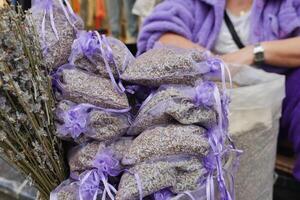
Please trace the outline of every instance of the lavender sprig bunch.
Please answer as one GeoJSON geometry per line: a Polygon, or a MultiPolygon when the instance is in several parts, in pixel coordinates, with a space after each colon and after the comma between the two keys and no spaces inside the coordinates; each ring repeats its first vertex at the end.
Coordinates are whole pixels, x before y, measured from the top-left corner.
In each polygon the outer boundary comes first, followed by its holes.
{"type": "Polygon", "coordinates": [[[15,12],[13,8],[7,7],[0,9],[0,155],[6,160],[15,166],[31,179],[40,193],[41,199],[48,199],[51,191],[65,179],[67,174],[65,162],[63,156],[63,149],[61,141],[55,135],[56,131],[54,121],[55,100],[52,91],[51,79],[49,75],[50,69],[44,65],[38,40],[29,16],[25,18],[23,13],[19,8],[19,12],[15,12]]]}

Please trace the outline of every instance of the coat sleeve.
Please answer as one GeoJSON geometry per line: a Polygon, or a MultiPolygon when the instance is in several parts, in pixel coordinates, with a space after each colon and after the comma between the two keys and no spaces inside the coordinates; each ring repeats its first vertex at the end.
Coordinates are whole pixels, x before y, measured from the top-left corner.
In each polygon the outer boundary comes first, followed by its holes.
{"type": "Polygon", "coordinates": [[[278,14],[278,20],[280,28],[280,37],[282,38],[286,38],[296,36],[300,36],[300,1],[298,0],[285,0],[284,2],[283,0],[282,8],[281,8],[279,13],[278,14]]]}
{"type": "Polygon", "coordinates": [[[186,1],[178,0],[165,0],[155,8],[151,15],[146,19],[141,29],[138,40],[138,55],[152,48],[157,40],[161,37],[164,33],[169,32],[175,33],[192,40],[192,33],[194,25],[195,19],[194,15],[195,9],[195,0],[184,0],[186,1]]]}

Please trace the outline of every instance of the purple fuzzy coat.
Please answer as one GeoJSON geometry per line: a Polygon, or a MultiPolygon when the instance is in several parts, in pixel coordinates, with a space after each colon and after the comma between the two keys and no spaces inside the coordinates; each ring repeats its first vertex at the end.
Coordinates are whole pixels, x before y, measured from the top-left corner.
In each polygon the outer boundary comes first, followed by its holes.
{"type": "MultiPolygon", "coordinates": [[[[188,38],[188,39],[209,49],[213,48],[221,28],[226,0],[166,0],[157,6],[151,15],[144,22],[138,41],[138,55],[152,48],[157,40],[165,33],[172,32],[188,38]]],[[[251,31],[249,41],[252,44],[262,41],[268,41],[300,36],[300,0],[254,0],[251,16],[251,31]]],[[[294,70],[280,67],[264,66],[265,71],[285,74],[287,79],[286,86],[286,97],[283,103],[283,114],[281,120],[281,134],[288,135],[294,146],[295,152],[297,153],[298,159],[294,172],[295,176],[300,180],[300,68],[294,70]]]]}

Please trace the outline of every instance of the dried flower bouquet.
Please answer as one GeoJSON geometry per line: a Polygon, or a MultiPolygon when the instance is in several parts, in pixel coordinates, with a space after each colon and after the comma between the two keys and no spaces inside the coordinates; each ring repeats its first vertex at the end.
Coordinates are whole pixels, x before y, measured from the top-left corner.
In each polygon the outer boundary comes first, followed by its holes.
{"type": "Polygon", "coordinates": [[[1,156],[10,163],[14,165],[24,173],[33,183],[38,190],[40,195],[40,199],[48,199],[50,192],[66,178],[67,173],[63,153],[62,143],[55,135],[56,130],[54,122],[54,118],[55,100],[52,91],[51,79],[49,76],[49,68],[43,64],[39,42],[31,20],[25,17],[24,13],[19,8],[17,13],[13,8],[6,6],[0,10],[0,146],[1,156]]]}

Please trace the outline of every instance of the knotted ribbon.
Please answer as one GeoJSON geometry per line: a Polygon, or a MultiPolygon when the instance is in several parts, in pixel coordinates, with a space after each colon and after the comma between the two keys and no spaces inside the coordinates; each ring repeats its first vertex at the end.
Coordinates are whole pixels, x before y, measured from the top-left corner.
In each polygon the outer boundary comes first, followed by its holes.
{"type": "Polygon", "coordinates": [[[72,51],[70,55],[68,61],[71,63],[69,64],[75,65],[75,62],[78,56],[82,55],[87,57],[93,64],[97,65],[92,58],[92,56],[96,54],[99,49],[98,47],[98,43],[94,36],[93,32],[89,31],[90,32],[83,31],[79,31],[77,34],[77,39],[75,39],[72,45],[72,51]]]}
{"type": "Polygon", "coordinates": [[[122,171],[119,160],[115,159],[113,153],[108,149],[97,155],[93,163],[94,168],[83,173],[78,176],[80,177],[72,177],[76,179],[79,186],[79,200],[88,200],[86,199],[96,200],[99,194],[102,194],[102,200],[106,200],[108,195],[111,200],[115,199],[115,195],[117,191],[115,187],[108,182],[108,177],[110,176],[115,177],[119,175],[122,171]]]}
{"type": "MultiPolygon", "coordinates": [[[[203,84],[196,88],[196,95],[195,99],[196,105],[202,104],[208,106],[213,106],[218,114],[218,125],[214,128],[209,131],[208,136],[210,146],[212,152],[205,159],[205,166],[208,171],[208,175],[206,183],[206,191],[208,200],[215,200],[214,182],[215,172],[219,190],[220,195],[220,199],[225,200],[234,200],[234,193],[230,193],[225,180],[224,175],[224,171],[222,163],[222,159],[227,151],[234,151],[241,154],[241,151],[237,150],[234,145],[228,133],[228,112],[229,114],[228,106],[230,99],[228,96],[226,85],[226,71],[228,74],[230,86],[232,89],[232,81],[229,69],[222,61],[216,58],[208,58],[207,63],[211,68],[211,73],[217,73],[221,72],[222,90],[222,94],[219,90],[215,83],[209,82],[204,82],[203,84]],[[232,145],[226,146],[225,142],[227,138],[232,145]]],[[[234,184],[233,177],[231,183],[234,184]]]]}
{"type": "Polygon", "coordinates": [[[74,139],[76,139],[83,133],[87,133],[89,129],[88,124],[88,120],[90,111],[93,110],[98,110],[111,113],[124,114],[128,113],[130,110],[130,108],[118,110],[116,109],[109,109],[96,106],[89,104],[79,104],[75,106],[73,106],[68,110],[64,112],[60,113],[60,116],[63,120],[63,124],[58,126],[58,133],[62,136],[70,136],[74,139]]]}
{"type": "MultiPolygon", "coordinates": [[[[120,78],[121,74],[119,68],[116,64],[113,53],[112,49],[105,35],[101,35],[96,31],[90,31],[88,32],[82,31],[77,34],[77,38],[74,42],[72,46],[72,52],[69,58],[69,62],[74,65],[78,55],[83,55],[92,63],[96,66],[99,64],[94,60],[93,56],[99,54],[102,56],[105,66],[106,70],[113,85],[116,91],[121,94],[128,90],[123,86],[120,78]],[[117,78],[116,80],[112,71],[112,67],[117,73],[117,78]]],[[[121,68],[123,73],[123,71],[129,62],[128,58],[129,56],[127,52],[121,68]]],[[[129,89],[128,92],[132,93],[133,91],[129,89]]]]}

